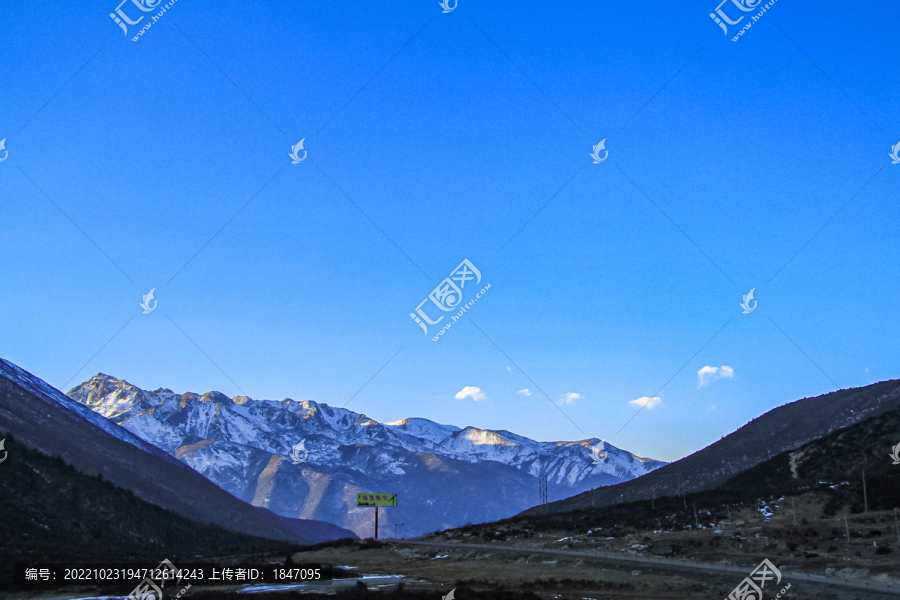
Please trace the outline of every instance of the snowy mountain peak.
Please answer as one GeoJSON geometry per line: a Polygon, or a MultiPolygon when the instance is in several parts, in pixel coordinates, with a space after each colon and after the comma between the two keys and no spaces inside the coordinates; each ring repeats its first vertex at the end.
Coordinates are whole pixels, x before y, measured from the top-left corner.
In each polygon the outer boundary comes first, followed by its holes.
{"type": "Polygon", "coordinates": [[[516,444],[498,433],[491,430],[486,430],[468,426],[455,436],[455,441],[460,442],[467,442],[473,446],[484,445],[507,446],[515,446],[516,444]]]}
{"type": "MultiPolygon", "coordinates": [[[[358,492],[391,485],[411,503],[418,495],[429,507],[448,488],[470,489],[470,485],[508,486],[494,509],[507,516],[533,505],[537,488],[535,478],[540,475],[565,491],[560,498],[638,477],[667,463],[641,458],[597,439],[541,442],[507,431],[447,425],[419,417],[381,423],[361,413],[311,400],[259,400],[244,396],[229,397],[218,391],[177,393],[163,387],[149,392],[116,377],[100,374],[69,390],[66,400],[104,420],[101,416],[177,458],[233,494],[290,518],[328,518],[354,529],[358,519],[361,534],[369,535],[368,514],[362,515],[349,500],[358,492]],[[420,478],[440,478],[425,486],[420,478]],[[450,485],[444,477],[463,477],[450,485]]],[[[417,526],[424,532],[446,523],[450,513],[469,520],[479,514],[462,505],[464,498],[451,495],[440,501],[450,503],[417,526]]]]}
{"type": "Polygon", "coordinates": [[[198,400],[201,402],[214,403],[230,403],[233,401],[224,394],[220,392],[216,391],[210,391],[200,396],[198,400]]]}
{"type": "Polygon", "coordinates": [[[408,418],[384,423],[385,426],[414,437],[428,440],[435,443],[438,443],[446,439],[456,432],[461,431],[459,427],[448,425],[439,424],[424,418],[408,418]]]}
{"type": "Polygon", "coordinates": [[[91,378],[91,381],[103,381],[112,384],[118,383],[117,379],[101,372],[96,374],[95,376],[91,378]]]}

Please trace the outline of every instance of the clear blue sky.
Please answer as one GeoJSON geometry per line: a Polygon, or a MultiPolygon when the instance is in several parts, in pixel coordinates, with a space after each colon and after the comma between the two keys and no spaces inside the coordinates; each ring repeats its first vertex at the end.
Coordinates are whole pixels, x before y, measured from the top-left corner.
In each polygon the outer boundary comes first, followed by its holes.
{"type": "MultiPolygon", "coordinates": [[[[436,0],[413,3],[307,2],[265,3],[177,1],[138,41],[128,38],[109,16],[116,1],[42,6],[7,2],[0,17],[0,134],[10,155],[0,165],[1,355],[66,390],[100,371],[145,387],[314,400],[355,409],[383,422],[416,415],[451,424],[506,429],[541,440],[600,438],[639,454],[669,461],[697,450],[775,406],[800,398],[900,376],[897,299],[900,294],[900,168],[887,155],[900,138],[900,81],[895,39],[900,10],[894,3],[778,2],[735,43],[709,18],[716,1],[564,3],[462,1],[445,15],[436,0]],[[408,315],[466,257],[492,288],[436,343],[408,315]],[[734,374],[698,387],[699,369],[730,366],[734,374]],[[662,400],[621,428],[637,412],[632,400],[653,395],[662,400]],[[590,148],[605,137],[608,159],[593,165],[590,148]],[[148,315],[137,305],[152,287],[159,305],[148,315]],[[758,306],[746,315],[737,304],[752,287],[758,306]],[[287,155],[302,137],[308,156],[297,165],[287,155]],[[453,398],[465,386],[480,387],[485,399],[453,398]]],[[[134,20],[141,13],[129,1],[121,8],[134,20]]]]}

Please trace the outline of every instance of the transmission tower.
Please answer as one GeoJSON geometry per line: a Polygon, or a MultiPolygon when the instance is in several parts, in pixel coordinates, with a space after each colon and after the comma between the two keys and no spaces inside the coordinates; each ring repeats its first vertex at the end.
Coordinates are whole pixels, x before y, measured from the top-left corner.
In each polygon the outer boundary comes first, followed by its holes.
{"type": "Polygon", "coordinates": [[[547,475],[539,475],[539,488],[540,504],[547,504],[548,500],[547,483],[547,475]]]}

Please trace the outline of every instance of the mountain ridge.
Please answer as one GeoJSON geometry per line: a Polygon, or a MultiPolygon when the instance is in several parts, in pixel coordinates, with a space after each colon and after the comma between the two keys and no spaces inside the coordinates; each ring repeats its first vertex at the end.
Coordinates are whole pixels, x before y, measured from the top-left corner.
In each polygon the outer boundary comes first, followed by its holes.
{"type": "Polygon", "coordinates": [[[162,555],[177,563],[184,559],[196,561],[200,556],[215,557],[227,554],[261,552],[285,552],[298,547],[294,544],[228,531],[214,524],[198,522],[140,499],[130,491],[117,486],[103,478],[84,474],[58,457],[51,457],[18,441],[12,433],[2,433],[8,454],[0,472],[0,514],[16,516],[0,520],[0,589],[12,589],[14,582],[14,565],[18,562],[104,562],[159,561],[162,555]]]}
{"type": "MultiPolygon", "coordinates": [[[[187,464],[71,399],[36,376],[6,360],[0,358],[0,429],[13,435],[25,445],[49,456],[59,456],[78,471],[90,476],[100,475],[117,486],[130,491],[140,499],[198,522],[215,524],[230,531],[294,543],[305,544],[317,541],[296,533],[304,527],[303,523],[286,523],[274,515],[235,498],[214,485],[187,464]]],[[[340,528],[335,527],[334,533],[342,535],[340,528]]],[[[314,524],[313,530],[320,531],[319,524],[314,524]]]]}
{"type": "Polygon", "coordinates": [[[406,525],[408,535],[461,524],[467,520],[501,518],[539,502],[537,479],[541,475],[572,493],[637,477],[667,464],[627,452],[595,438],[573,441],[538,442],[506,431],[444,425],[417,416],[381,424],[367,415],[310,400],[257,400],[243,395],[230,398],[219,392],[179,394],[165,387],[148,392],[126,381],[101,373],[69,390],[69,397],[191,466],[233,495],[288,517],[313,518],[333,522],[364,535],[371,534],[370,514],[355,507],[355,494],[393,485],[430,516],[399,516],[403,511],[391,511],[406,525]],[[465,474],[494,489],[503,485],[518,491],[514,498],[503,494],[487,499],[482,515],[459,505],[464,499],[461,492],[440,484],[440,472],[450,480],[465,474]],[[441,464],[437,470],[427,466],[441,464]],[[447,501],[436,498],[450,495],[447,501]]]}
{"type": "Polygon", "coordinates": [[[639,479],[600,489],[585,492],[579,495],[527,510],[522,514],[543,514],[598,507],[680,493],[689,493],[712,489],[733,477],[787,450],[794,450],[810,442],[837,431],[900,407],[900,380],[888,380],[857,388],[851,388],[791,402],[770,410],[714,443],[639,479]]]}

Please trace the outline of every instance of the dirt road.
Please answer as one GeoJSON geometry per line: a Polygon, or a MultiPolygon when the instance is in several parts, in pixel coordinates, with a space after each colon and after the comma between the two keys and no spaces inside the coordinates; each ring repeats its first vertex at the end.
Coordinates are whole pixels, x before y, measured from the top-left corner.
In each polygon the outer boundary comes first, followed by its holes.
{"type": "MultiPolygon", "coordinates": [[[[432,547],[438,549],[465,549],[484,550],[496,553],[502,552],[524,554],[544,554],[602,561],[634,563],[646,565],[656,565],[676,570],[701,571],[720,574],[730,572],[745,578],[757,565],[744,567],[694,561],[620,554],[593,550],[586,552],[546,549],[496,544],[473,544],[449,542],[439,542],[391,541],[401,545],[432,547]]],[[[861,581],[782,570],[782,581],[786,582],[801,581],[890,594],[900,596],[900,586],[861,581]]]]}

